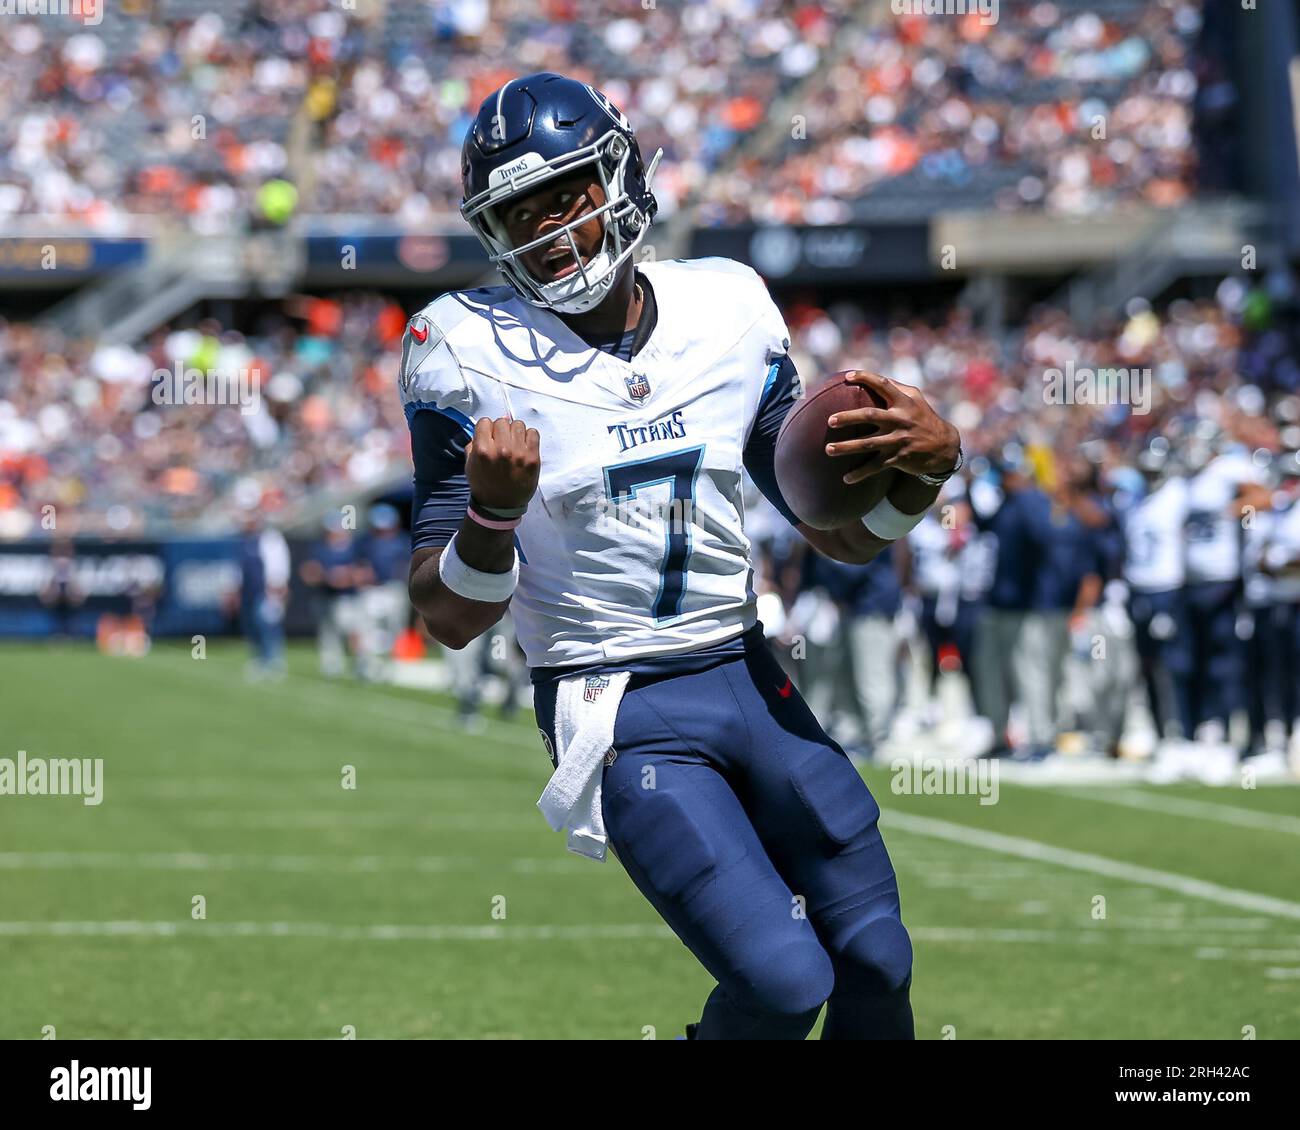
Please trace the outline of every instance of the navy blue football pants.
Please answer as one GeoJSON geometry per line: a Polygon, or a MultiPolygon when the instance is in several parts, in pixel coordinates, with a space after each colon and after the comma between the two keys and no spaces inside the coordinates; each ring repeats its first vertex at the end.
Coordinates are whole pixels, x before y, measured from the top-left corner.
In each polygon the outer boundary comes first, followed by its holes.
{"type": "Polygon", "coordinates": [[[1194,722],[1198,726],[1207,721],[1217,721],[1225,731],[1232,713],[1245,705],[1244,670],[1247,654],[1246,646],[1237,634],[1237,621],[1241,584],[1236,582],[1203,582],[1188,584],[1186,591],[1192,660],[1191,692],[1194,722]]]}
{"type": "MultiPolygon", "coordinates": [[[[633,674],[620,707],[614,736],[615,759],[603,772],[603,811],[612,848],[634,883],[717,982],[696,1031],[700,1039],[804,1039],[827,1004],[823,1039],[912,1038],[910,939],[901,921],[896,877],[877,826],[879,809],[863,780],[838,745],[830,740],[764,643],[703,672],[657,677],[633,674]]],[[[554,685],[537,689],[537,721],[553,742],[554,685]]]]}
{"type": "Polygon", "coordinates": [[[1135,629],[1135,641],[1152,713],[1159,737],[1169,737],[1171,721],[1176,721],[1184,738],[1190,740],[1195,730],[1195,716],[1192,693],[1193,658],[1192,632],[1184,589],[1156,592],[1131,591],[1129,609],[1135,629]]]}

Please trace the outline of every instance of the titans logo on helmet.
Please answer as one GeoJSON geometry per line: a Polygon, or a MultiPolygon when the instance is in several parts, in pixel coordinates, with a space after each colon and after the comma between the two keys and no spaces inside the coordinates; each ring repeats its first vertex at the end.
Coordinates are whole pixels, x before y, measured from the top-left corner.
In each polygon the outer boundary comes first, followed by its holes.
{"type": "Polygon", "coordinates": [[[597,90],[589,84],[584,84],[595,102],[624,130],[631,130],[630,122],[605,94],[597,90]]]}

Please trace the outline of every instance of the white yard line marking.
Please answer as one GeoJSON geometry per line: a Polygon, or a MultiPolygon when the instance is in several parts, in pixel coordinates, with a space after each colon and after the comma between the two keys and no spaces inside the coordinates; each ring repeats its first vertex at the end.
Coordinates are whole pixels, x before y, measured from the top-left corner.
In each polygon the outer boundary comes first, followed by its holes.
{"type": "Polygon", "coordinates": [[[1197,950],[1195,956],[1201,960],[1219,960],[1227,958],[1250,961],[1300,961],[1300,949],[1244,949],[1235,952],[1215,945],[1214,947],[1203,947],[1197,950]]]}
{"type": "MultiPolygon", "coordinates": [[[[257,769],[227,777],[200,775],[189,777],[142,773],[113,775],[114,797],[177,799],[248,799],[252,794],[278,796],[289,800],[297,796],[337,798],[349,792],[341,787],[339,774],[305,766],[298,773],[269,775],[257,769]]],[[[442,800],[460,802],[484,799],[494,804],[511,802],[527,796],[529,805],[540,790],[531,783],[513,779],[454,777],[428,774],[416,777],[389,774],[386,768],[363,767],[357,792],[374,793],[389,800],[394,796],[415,798],[421,804],[442,800]]]]}
{"type": "MultiPolygon", "coordinates": [[[[165,853],[51,852],[2,852],[0,856],[0,870],[35,871],[92,869],[98,870],[227,871],[261,871],[303,873],[370,873],[412,871],[420,873],[438,873],[452,871],[476,871],[493,867],[492,861],[477,857],[423,856],[410,857],[293,855],[289,854],[245,855],[229,853],[177,852],[165,853]]],[[[574,856],[550,858],[519,857],[505,862],[508,869],[524,873],[577,870],[583,866],[584,861],[574,856]]]]}
{"type": "Polygon", "coordinates": [[[1051,845],[1028,839],[990,832],[955,823],[917,816],[890,809],[882,820],[886,829],[896,828],[902,831],[1052,864],[1070,869],[1163,889],[1252,912],[1300,920],[1300,903],[1229,887],[1190,877],[1051,845]]]}
{"type": "Polygon", "coordinates": [[[347,941],[528,941],[606,939],[669,939],[675,937],[667,926],[651,924],[551,926],[393,925],[354,926],[307,922],[282,922],[64,921],[0,921],[0,937],[81,937],[238,938],[257,937],[300,938],[347,941]]]}
{"type": "MultiPolygon", "coordinates": [[[[172,939],[282,938],[339,941],[503,941],[524,942],[558,940],[666,940],[675,938],[671,930],[662,924],[542,925],[533,926],[404,924],[351,925],[288,921],[260,921],[218,922],[110,920],[106,921],[0,921],[0,938],[31,938],[126,937],[172,939]]],[[[1115,942],[1168,946],[1169,939],[1132,933],[1119,937],[1105,927],[1068,930],[922,926],[910,928],[911,937],[919,943],[960,944],[1094,945],[1115,942]]],[[[1245,957],[1229,944],[1202,950],[1197,956],[1210,953],[1228,959],[1245,957]]],[[[1287,960],[1287,951],[1273,951],[1273,960],[1287,960]]]]}
{"type": "MultiPolygon", "coordinates": [[[[992,944],[996,943],[1051,944],[1074,945],[1113,944],[1125,946],[1140,945],[1177,948],[1184,944],[1203,943],[1206,937],[1200,933],[1190,934],[1185,941],[1169,937],[1168,932],[1150,933],[1141,929],[1103,923],[1093,927],[1066,929],[1041,928],[938,927],[908,926],[909,934],[915,942],[992,944]]],[[[1237,957],[1235,935],[1227,934],[1212,947],[1202,947],[1226,958],[1237,957]]],[[[1239,944],[1243,947],[1253,943],[1255,939],[1241,939],[1239,944]]],[[[1281,960],[1288,951],[1278,950],[1276,960],[1281,960]]]]}
{"type": "Polygon", "coordinates": [[[1230,825],[1300,836],[1300,817],[1254,810],[1215,802],[1195,800],[1176,796],[1159,795],[1131,790],[1097,791],[1078,789],[1065,789],[1067,795],[1101,803],[1107,803],[1137,809],[1212,821],[1230,825]]]}
{"type": "Polygon", "coordinates": [[[527,832],[548,833],[549,829],[539,814],[530,819],[525,810],[518,816],[499,814],[405,812],[338,809],[314,811],[297,810],[244,812],[226,811],[191,811],[184,816],[186,823],[207,828],[282,829],[349,827],[371,827],[410,830],[450,830],[474,833],[527,832]]]}

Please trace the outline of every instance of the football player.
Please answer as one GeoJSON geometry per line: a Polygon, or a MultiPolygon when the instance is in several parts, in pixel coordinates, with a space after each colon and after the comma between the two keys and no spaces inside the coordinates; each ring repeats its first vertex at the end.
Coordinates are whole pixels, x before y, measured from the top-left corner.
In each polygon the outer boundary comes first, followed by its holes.
{"type": "Polygon", "coordinates": [[[1174,472],[1168,438],[1157,435],[1136,459],[1146,492],[1125,514],[1123,575],[1130,592],[1129,614],[1134,625],[1138,655],[1158,736],[1164,740],[1176,728],[1185,740],[1191,740],[1195,727],[1191,688],[1192,665],[1191,630],[1186,602],[1184,532],[1187,520],[1188,502],[1187,480],[1174,472]]]}
{"type": "Polygon", "coordinates": [[[958,435],[914,390],[865,374],[889,407],[841,413],[841,426],[872,418],[881,434],[835,445],[844,453],[904,472],[871,517],[830,532],[803,527],[781,498],[772,467],[777,428],[800,392],[784,320],[753,270],[727,259],[635,262],[657,207],[638,143],[625,117],[604,95],[584,83],[543,72],[510,81],[483,102],[463,146],[464,215],[509,285],[445,294],[412,318],[404,340],[399,387],[412,434],[416,496],[409,594],[433,636],[452,648],[463,647],[511,610],[534,683],[537,720],[556,771],[538,805],[575,851],[603,859],[608,843],[632,880],[718,982],[693,1033],[699,1038],[805,1038],[826,1003],[825,1038],[911,1038],[911,951],[892,867],[877,826],[879,807],[841,749],[826,736],[769,650],[756,617],[750,548],[743,529],[743,470],[817,549],[841,561],[865,563],[917,521],[960,461],[958,435]]]}

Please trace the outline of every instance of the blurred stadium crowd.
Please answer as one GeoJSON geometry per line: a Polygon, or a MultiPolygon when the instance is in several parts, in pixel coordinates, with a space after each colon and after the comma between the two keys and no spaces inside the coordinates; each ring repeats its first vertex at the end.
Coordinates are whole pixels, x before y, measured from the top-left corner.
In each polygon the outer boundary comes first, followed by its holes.
{"type": "Polygon", "coordinates": [[[37,532],[41,506],[53,505],[80,534],[121,534],[179,528],[194,532],[230,529],[252,505],[275,518],[289,517],[314,491],[353,491],[376,483],[409,457],[404,420],[391,385],[406,314],[398,303],[373,294],[338,299],[303,296],[287,300],[259,333],[244,335],[205,320],[192,328],[160,333],[139,347],[67,340],[57,331],[28,323],[0,324],[0,537],[37,532]],[[174,378],[155,379],[156,372],[218,374],[229,403],[155,403],[155,391],[176,386],[174,378]],[[234,395],[241,379],[258,393],[247,412],[234,395]]]}
{"type": "MultiPolygon", "coordinates": [[[[894,556],[863,572],[802,555],[785,523],[756,495],[746,525],[760,550],[763,617],[772,633],[811,652],[791,673],[813,679],[827,715],[841,715],[844,739],[866,751],[885,742],[899,705],[895,678],[878,668],[915,626],[930,642],[935,668],[981,673],[971,688],[975,707],[991,724],[986,744],[1000,744],[1013,703],[1017,749],[1043,757],[1062,730],[1082,730],[1095,750],[1117,753],[1127,698],[1116,690],[1148,677],[1152,717],[1159,733],[1223,740],[1233,713],[1252,714],[1251,746],[1284,745],[1300,712],[1294,693],[1300,682],[1300,388],[1289,293],[1230,277],[1209,298],[1175,300],[1157,309],[1134,301],[1125,317],[1088,332],[1054,307],[1037,308],[1013,334],[985,334],[960,307],[935,317],[874,314],[858,303],[823,305],[797,295],[785,303],[794,359],[809,385],[841,368],[870,368],[919,387],[962,429],[970,462],[937,511],[894,556]],[[1097,403],[1061,403],[1045,377],[1069,365],[1133,373],[1133,397],[1114,385],[1093,389],[1097,403]],[[1084,665],[1088,678],[1065,679],[1072,646],[1083,656],[1098,647],[1121,659],[1084,665]],[[1069,683],[1077,701],[1057,695],[1069,683]]],[[[248,336],[210,323],[158,335],[140,349],[65,341],[29,324],[0,325],[0,529],[11,537],[37,532],[42,505],[57,506],[63,530],[111,535],[173,529],[231,530],[257,512],[277,525],[298,519],[322,493],[344,499],[378,490],[410,470],[407,432],[392,387],[406,314],[396,302],[371,293],[333,298],[293,296],[248,336]],[[263,394],[251,413],[229,404],[157,404],[153,374],[179,365],[201,370],[258,372],[263,394]]],[[[387,559],[354,576],[366,539],[335,530],[322,553],[346,574],[341,596],[400,580],[402,567],[387,559]]],[[[337,674],[357,636],[359,597],[321,620],[329,639],[322,667],[337,674]]],[[[362,645],[354,657],[362,667],[390,651],[405,615],[384,606],[384,642],[362,645]]]]}
{"type": "Polygon", "coordinates": [[[214,233],[302,213],[383,215],[411,228],[453,222],[460,197],[459,146],[471,114],[485,95],[513,75],[548,68],[596,82],[637,126],[643,152],[666,151],[655,187],[663,218],[692,202],[696,224],[763,222],[826,224],[903,210],[919,216],[959,195],[966,206],[1084,212],[1136,202],[1169,207],[1185,201],[1198,183],[1193,113],[1211,140],[1216,117],[1236,94],[1213,54],[1193,53],[1203,15],[1195,0],[1001,0],[996,33],[979,14],[943,19],[893,14],[889,5],[837,0],[720,0],[635,8],[608,0],[396,0],[348,9],[326,0],[233,0],[216,10],[198,0],[125,0],[90,30],[66,21],[6,21],[0,28],[0,98],[16,110],[0,121],[0,216],[62,217],[108,232],[139,216],[181,218],[199,232],[214,233]]]}
{"type": "MultiPolygon", "coordinates": [[[[1201,25],[1215,13],[1195,0],[1001,0],[995,29],[978,14],[935,20],[853,0],[714,0],[628,9],[609,0],[396,0],[347,8],[324,0],[123,0],[92,30],[61,20],[8,20],[0,28],[0,94],[14,111],[0,119],[0,222],[34,216],[113,233],[141,216],[180,221],[205,234],[308,215],[387,217],[416,232],[458,223],[460,143],[471,113],[487,93],[515,74],[552,68],[597,83],[636,125],[643,152],[666,151],[655,185],[663,219],[688,210],[692,224],[836,224],[961,206],[1080,214],[1176,205],[1226,185],[1233,165],[1233,84],[1201,25]]],[[[1275,751],[1300,738],[1300,374],[1295,295],[1287,278],[1247,276],[1085,328],[1052,305],[1035,306],[1009,334],[988,333],[959,305],[878,308],[805,294],[781,295],[797,366],[809,384],[845,367],[871,369],[919,387],[964,433],[969,466],[914,535],[868,569],[845,569],[810,555],[757,494],[746,525],[758,548],[761,616],[837,736],[866,755],[884,749],[900,726],[939,717],[928,690],[909,712],[899,674],[912,651],[930,691],[957,674],[985,730],[970,730],[972,745],[1040,760],[1068,733],[1099,754],[1119,754],[1141,685],[1152,735],[1275,751]],[[1136,374],[1141,404],[1104,381],[1079,403],[1055,399],[1047,375],[1071,367],[1136,374]]],[[[378,678],[393,652],[412,651],[393,513],[378,507],[365,530],[334,529],[292,563],[279,528],[318,523],[333,504],[382,494],[409,471],[409,441],[393,383],[408,309],[392,296],[357,291],[268,301],[239,329],[210,318],[129,346],[70,339],[46,325],[0,320],[0,539],[40,535],[43,507],[58,510],[61,535],[243,532],[245,582],[237,610],[263,675],[280,673],[284,597],[293,574],[317,596],[322,671],[378,678]],[[200,403],[159,397],[159,372],[216,374],[200,403]]],[[[522,679],[516,652],[487,640],[450,661],[466,721],[475,715],[486,669],[501,665],[510,705],[522,679]]],[[[50,600],[76,601],[66,581],[50,600]]]]}
{"type": "MultiPolygon", "coordinates": [[[[404,419],[391,389],[407,314],[398,301],[372,292],[327,296],[298,295],[268,306],[254,332],[242,333],[207,319],[190,328],[159,332],[138,347],[70,339],[45,325],[0,321],[0,537],[38,532],[41,507],[51,503],[85,535],[231,529],[251,506],[279,521],[295,518],[308,498],[319,491],[355,492],[374,486],[409,465],[404,419]],[[161,392],[179,370],[215,374],[228,389],[227,403],[167,403],[161,392]],[[249,406],[238,403],[235,386],[243,378],[260,393],[249,406]]],[[[1144,437],[1161,432],[1181,447],[1222,432],[1228,419],[1254,420],[1250,446],[1279,450],[1300,447],[1300,367],[1295,350],[1294,295],[1275,284],[1229,277],[1211,299],[1178,299],[1156,310],[1137,300],[1126,317],[1087,331],[1054,306],[1036,307],[1023,325],[1002,338],[980,331],[961,307],[909,316],[795,296],[784,304],[795,361],[808,380],[849,367],[873,369],[924,389],[950,412],[975,452],[992,452],[1016,440],[1048,452],[1087,449],[1108,469],[1133,456],[1144,437]],[[1151,371],[1149,413],[1132,413],[1123,405],[1062,407],[1049,398],[1043,373],[1069,364],[1151,371]]]]}
{"type": "Polygon", "coordinates": [[[766,625],[793,648],[805,647],[809,665],[790,664],[791,675],[808,680],[821,717],[835,717],[843,740],[869,754],[885,746],[904,705],[898,656],[919,641],[932,679],[945,669],[964,673],[974,713],[988,724],[964,735],[973,750],[1045,759],[1069,733],[1078,747],[1116,758],[1143,707],[1148,737],[1258,753],[1300,746],[1300,386],[1288,316],[1276,317],[1273,302],[1294,299],[1229,278],[1207,300],[1176,300],[1160,311],[1139,300],[1114,325],[1086,333],[1058,309],[1038,308],[1017,333],[999,342],[979,333],[959,310],[937,326],[920,319],[877,330],[852,310],[788,309],[804,373],[869,368],[921,388],[961,428],[970,459],[965,475],[951,481],[935,510],[903,543],[862,571],[807,553],[775,512],[758,500],[747,528],[763,547],[766,625]],[[1149,380],[1149,400],[1141,404],[1117,382],[1089,386],[1096,403],[1062,403],[1051,391],[1056,371],[1071,367],[1149,380]]]}

